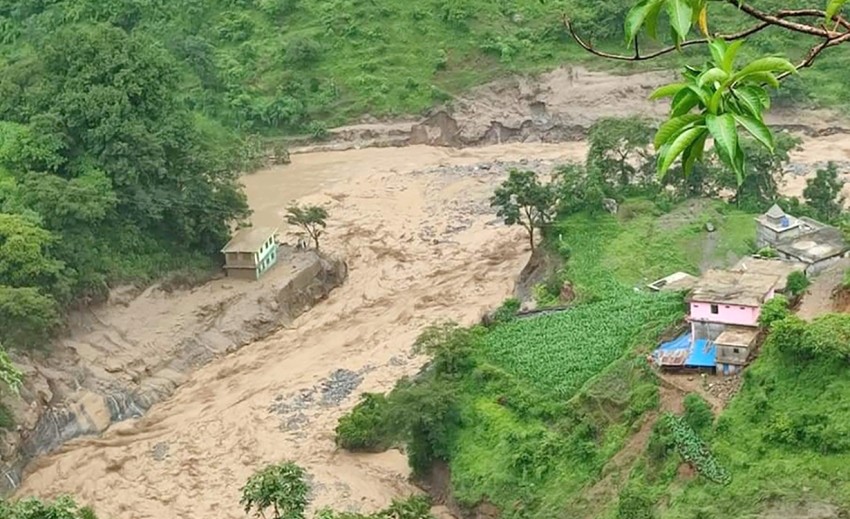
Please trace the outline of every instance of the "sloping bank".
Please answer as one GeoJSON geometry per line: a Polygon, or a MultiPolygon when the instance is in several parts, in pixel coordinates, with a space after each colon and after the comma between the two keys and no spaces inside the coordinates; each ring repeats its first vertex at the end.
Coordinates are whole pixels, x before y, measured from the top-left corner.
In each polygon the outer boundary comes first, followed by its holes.
{"type": "Polygon", "coordinates": [[[6,402],[14,413],[18,428],[0,433],[0,472],[0,490],[6,494],[20,483],[23,468],[34,457],[51,452],[73,438],[101,433],[114,423],[141,416],[154,404],[170,396],[177,387],[186,381],[190,372],[214,359],[260,339],[285,326],[345,281],[348,267],[342,260],[322,257],[310,252],[296,253],[284,249],[279,264],[258,282],[219,279],[193,289],[170,291],[156,285],[137,295],[114,293],[109,304],[75,315],[71,333],[43,354],[15,359],[25,372],[25,385],[20,398],[6,402]]]}

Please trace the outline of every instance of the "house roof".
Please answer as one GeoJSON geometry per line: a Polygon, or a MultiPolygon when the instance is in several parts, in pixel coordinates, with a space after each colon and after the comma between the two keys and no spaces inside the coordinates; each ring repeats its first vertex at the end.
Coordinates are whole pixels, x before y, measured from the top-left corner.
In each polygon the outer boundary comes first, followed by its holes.
{"type": "Polygon", "coordinates": [[[689,301],[748,306],[760,306],[764,301],[765,296],[780,282],[780,275],[745,271],[708,270],[700,279],[690,296],[689,301]]]}
{"type": "Polygon", "coordinates": [[[787,280],[788,275],[796,271],[805,272],[806,264],[800,262],[775,259],[767,259],[751,257],[744,257],[730,270],[738,272],[750,272],[760,274],[779,276],[779,280],[773,289],[782,293],[786,288],[787,280]]]}
{"type": "Polygon", "coordinates": [[[808,264],[814,263],[840,255],[849,249],[840,230],[833,227],[825,226],[819,229],[788,239],[782,240],[776,245],[776,249],[781,252],[808,264]]]}
{"type": "Polygon", "coordinates": [[[225,253],[248,252],[250,253],[257,252],[268,239],[276,234],[278,228],[260,227],[252,227],[238,230],[229,242],[224,247],[221,252],[225,253]]]}
{"type": "Polygon", "coordinates": [[[759,332],[758,328],[754,327],[734,326],[727,326],[714,342],[716,345],[748,348],[753,344],[757,337],[759,332]]]}
{"type": "Polygon", "coordinates": [[[696,284],[698,278],[685,272],[676,272],[666,277],[658,280],[648,285],[649,288],[656,291],[669,291],[688,290],[696,284]]]}
{"type": "Polygon", "coordinates": [[[769,218],[779,219],[786,215],[784,211],[776,204],[775,204],[767,211],[766,216],[771,217],[769,218]]]}

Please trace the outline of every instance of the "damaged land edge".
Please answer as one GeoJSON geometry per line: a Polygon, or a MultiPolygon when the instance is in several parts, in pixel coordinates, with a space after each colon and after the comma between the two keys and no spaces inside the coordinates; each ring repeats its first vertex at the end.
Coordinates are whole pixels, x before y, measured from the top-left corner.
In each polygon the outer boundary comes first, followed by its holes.
{"type": "MultiPolygon", "coordinates": [[[[403,147],[415,145],[425,145],[457,148],[527,142],[558,143],[584,140],[589,130],[588,126],[574,123],[555,114],[544,119],[526,118],[512,124],[501,121],[494,121],[478,132],[468,135],[468,126],[445,110],[441,110],[418,122],[411,122],[409,129],[394,128],[383,130],[371,128],[345,127],[331,130],[327,142],[317,144],[315,140],[295,139],[289,141],[292,154],[326,151],[339,151],[362,148],[403,147]]],[[[801,134],[811,138],[850,133],[850,128],[835,126],[816,128],[802,124],[773,124],[772,129],[801,134]]]]}
{"type": "MultiPolygon", "coordinates": [[[[39,456],[48,455],[69,441],[84,436],[98,436],[104,432],[94,427],[94,422],[82,406],[63,402],[58,405],[48,407],[40,417],[35,427],[19,448],[15,459],[0,462],[0,498],[7,497],[20,486],[24,472],[30,462],[39,456]]],[[[286,294],[278,320],[259,330],[252,336],[235,344],[231,352],[268,337],[327,297],[332,290],[342,285],[348,277],[348,266],[345,261],[320,255],[321,269],[304,288],[296,288],[297,277],[278,289],[278,294],[286,294]]],[[[110,425],[129,419],[140,418],[155,404],[171,396],[178,387],[178,383],[171,383],[164,387],[131,389],[117,388],[111,392],[101,394],[110,415],[110,425]]],[[[199,351],[204,352],[201,362],[193,366],[194,370],[218,358],[193,336],[182,341],[180,351],[171,361],[177,360],[181,354],[191,354],[197,357],[199,351]]]]}

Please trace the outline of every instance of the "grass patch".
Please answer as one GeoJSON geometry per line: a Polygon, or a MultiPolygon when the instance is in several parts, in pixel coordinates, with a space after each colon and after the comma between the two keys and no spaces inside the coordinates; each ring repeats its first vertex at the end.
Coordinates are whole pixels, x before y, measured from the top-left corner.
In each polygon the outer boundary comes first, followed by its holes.
{"type": "Polygon", "coordinates": [[[718,420],[711,448],[716,456],[733,474],[729,487],[720,487],[701,481],[693,481],[672,503],[665,517],[675,518],[696,517],[717,518],[760,513],[770,503],[827,502],[846,509],[850,504],[850,402],[850,378],[845,361],[822,359],[802,361],[785,356],[772,344],[767,344],[759,359],[747,370],[743,389],[718,420]]]}
{"type": "Polygon", "coordinates": [[[735,209],[720,201],[698,201],[685,203],[665,215],[647,200],[633,199],[623,203],[617,216],[578,214],[572,215],[559,221],[550,237],[567,242],[571,251],[569,263],[564,274],[575,286],[580,297],[584,299],[604,299],[631,291],[635,288],[644,289],[646,284],[677,271],[698,274],[703,266],[727,266],[752,250],[755,233],[754,215],[735,209]],[[710,234],[704,225],[711,222],[716,230],[710,234]]]}

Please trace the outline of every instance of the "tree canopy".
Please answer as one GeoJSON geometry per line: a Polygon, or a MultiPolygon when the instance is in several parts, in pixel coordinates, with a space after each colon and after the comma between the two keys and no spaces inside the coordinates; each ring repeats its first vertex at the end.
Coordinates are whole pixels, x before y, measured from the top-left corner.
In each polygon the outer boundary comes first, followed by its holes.
{"type": "Polygon", "coordinates": [[[149,37],[107,24],[70,25],[44,37],[35,53],[4,64],[0,84],[0,321],[16,324],[2,327],[0,339],[9,346],[31,345],[45,340],[58,323],[57,310],[75,299],[103,296],[109,282],[160,275],[193,257],[195,263],[214,254],[227,237],[231,223],[247,216],[247,205],[237,181],[237,170],[226,149],[217,149],[207,140],[177,93],[179,68],[169,53],[149,37]]]}

